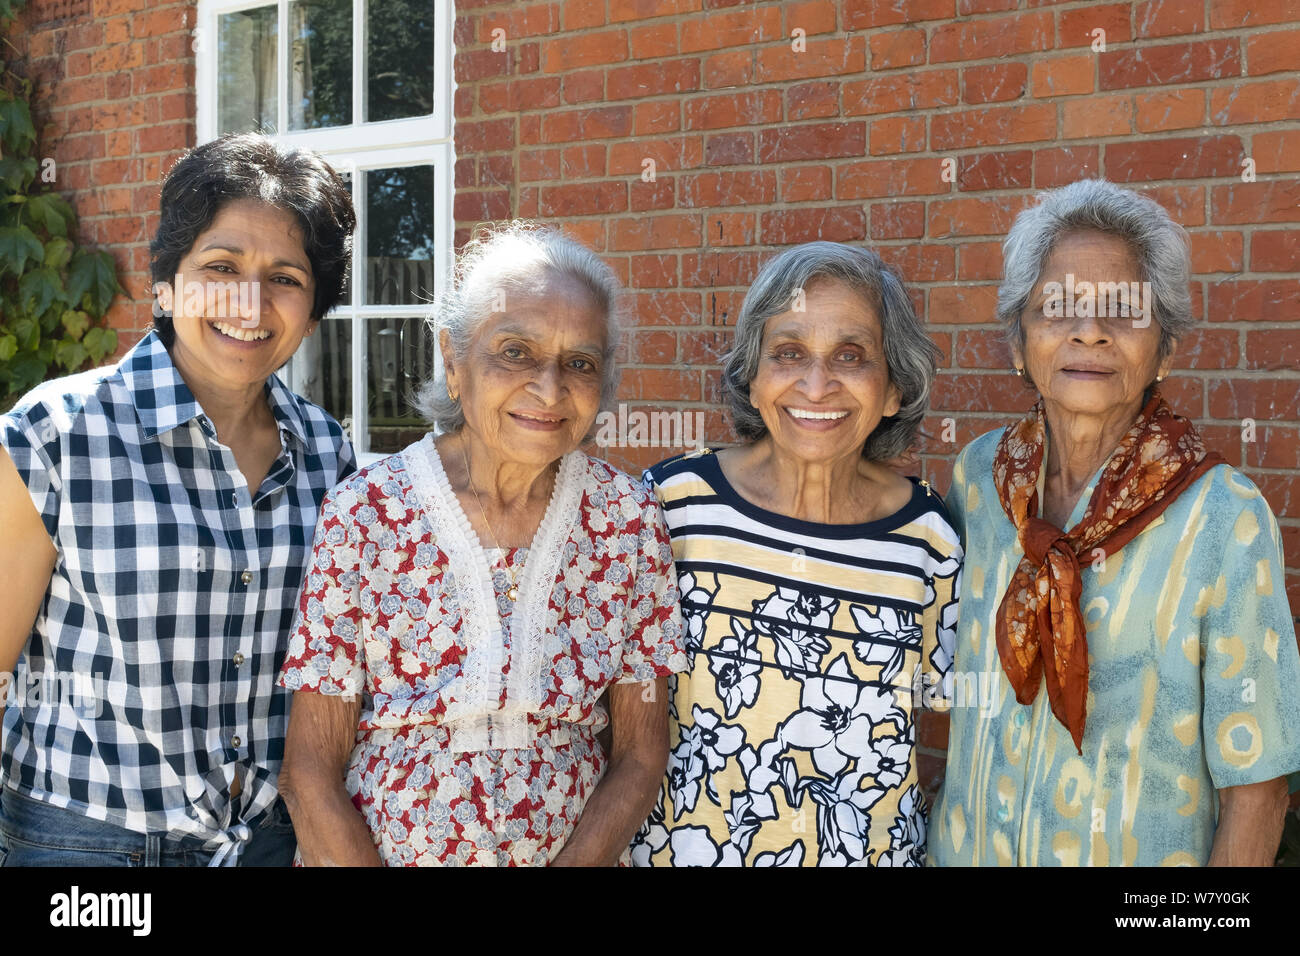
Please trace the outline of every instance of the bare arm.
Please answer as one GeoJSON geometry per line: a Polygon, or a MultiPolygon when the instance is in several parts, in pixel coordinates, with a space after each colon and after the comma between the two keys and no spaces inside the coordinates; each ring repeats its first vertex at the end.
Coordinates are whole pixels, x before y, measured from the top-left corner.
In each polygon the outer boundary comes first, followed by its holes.
{"type": "Polygon", "coordinates": [[[366,822],[347,794],[344,784],[345,767],[353,748],[361,709],[360,697],[351,698],[299,691],[294,694],[279,787],[291,817],[305,866],[383,866],[366,822]]]}
{"type": "Polygon", "coordinates": [[[6,583],[6,594],[10,599],[5,613],[0,615],[0,705],[8,692],[7,683],[19,657],[25,648],[49,585],[57,557],[56,549],[18,471],[6,450],[0,446],[0,537],[5,542],[0,551],[0,580],[6,583]]]}
{"type": "Polygon", "coordinates": [[[1258,783],[1224,788],[1218,791],[1220,802],[1219,819],[1208,866],[1274,866],[1284,827],[1288,800],[1288,788],[1285,776],[1258,783]]]}
{"type": "Polygon", "coordinates": [[[610,687],[611,719],[613,742],[610,762],[602,779],[590,797],[568,842],[552,862],[551,866],[613,866],[653,807],[667,765],[669,746],[667,699],[667,678],[659,678],[653,682],[615,684],[610,687]]]}

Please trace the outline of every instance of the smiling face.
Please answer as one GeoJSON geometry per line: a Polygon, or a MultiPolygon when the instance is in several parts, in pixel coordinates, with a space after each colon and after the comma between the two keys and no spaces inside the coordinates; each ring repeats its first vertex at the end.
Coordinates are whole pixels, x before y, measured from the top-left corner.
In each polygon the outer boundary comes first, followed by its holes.
{"type": "Polygon", "coordinates": [[[570,277],[544,273],[524,291],[507,291],[504,311],[492,313],[477,327],[464,356],[455,356],[446,330],[439,335],[449,391],[460,398],[469,438],[488,449],[499,462],[519,463],[541,468],[578,447],[593,425],[600,406],[605,373],[605,355],[608,332],[606,317],[583,286],[570,277]]]}
{"type": "Polygon", "coordinates": [[[290,359],[311,327],[315,282],[295,214],[256,200],[240,199],[224,205],[179,264],[183,287],[172,291],[174,340],[172,358],[191,387],[242,389],[261,384],[290,359]]]}
{"type": "Polygon", "coordinates": [[[776,448],[802,461],[821,465],[860,457],[864,444],[883,417],[895,414],[900,406],[900,392],[890,381],[884,352],[881,324],[873,306],[846,285],[835,280],[816,279],[805,288],[805,310],[784,312],[766,320],[758,368],[749,388],[750,400],[759,413],[776,448]]]}
{"type": "Polygon", "coordinates": [[[1094,231],[1079,231],[1062,237],[1046,260],[1036,289],[1023,314],[1024,346],[1015,351],[1016,364],[1023,366],[1048,407],[1075,414],[1135,417],[1141,406],[1144,389],[1159,375],[1167,375],[1173,357],[1159,358],[1160,328],[1156,320],[1136,314],[1133,303],[1110,310],[1100,298],[1091,311],[1114,314],[1082,317],[1076,313],[1089,309],[1069,308],[1077,314],[1057,317],[1047,313],[1066,311],[1050,308],[1051,290],[1048,283],[1059,283],[1061,287],[1079,289],[1082,283],[1122,283],[1122,289],[1141,281],[1140,267],[1129,245],[1117,237],[1094,231]]]}

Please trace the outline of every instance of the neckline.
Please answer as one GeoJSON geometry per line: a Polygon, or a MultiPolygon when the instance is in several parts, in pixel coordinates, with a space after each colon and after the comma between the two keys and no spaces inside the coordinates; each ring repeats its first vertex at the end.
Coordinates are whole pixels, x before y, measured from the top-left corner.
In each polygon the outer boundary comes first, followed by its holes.
{"type": "Polygon", "coordinates": [[[739,493],[726,477],[715,450],[711,448],[697,460],[702,463],[705,478],[724,501],[741,513],[764,523],[790,531],[837,539],[856,539],[903,525],[925,511],[927,494],[915,477],[905,476],[912,485],[912,495],[901,508],[889,515],[866,522],[843,524],[833,524],[808,521],[765,509],[751,502],[739,493]]]}

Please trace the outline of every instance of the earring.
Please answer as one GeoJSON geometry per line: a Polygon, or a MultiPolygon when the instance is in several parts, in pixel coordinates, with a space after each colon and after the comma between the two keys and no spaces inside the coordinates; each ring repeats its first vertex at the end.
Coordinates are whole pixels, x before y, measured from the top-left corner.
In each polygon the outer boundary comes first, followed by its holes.
{"type": "Polygon", "coordinates": [[[1021,366],[1017,366],[1015,370],[1017,375],[1022,379],[1024,378],[1025,374],[1024,368],[1021,366]]]}

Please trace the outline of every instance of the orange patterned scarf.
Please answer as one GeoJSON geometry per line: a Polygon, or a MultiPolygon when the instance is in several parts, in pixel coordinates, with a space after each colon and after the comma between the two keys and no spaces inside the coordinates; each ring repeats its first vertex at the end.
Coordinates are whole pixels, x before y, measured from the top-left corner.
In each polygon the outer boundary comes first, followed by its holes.
{"type": "Polygon", "coordinates": [[[1069,731],[1080,754],[1085,724],[1089,670],[1086,631],[1080,606],[1081,584],[1080,556],[1087,561],[1114,554],[1156,518],[1201,474],[1225,460],[1205,447],[1192,422],[1173,413],[1154,385],[1140,414],[1108,460],[1080,522],[1067,533],[1039,516],[1037,483],[1045,455],[1046,431],[1042,398],[1024,419],[1007,429],[999,442],[992,473],[1003,509],[1014,524],[1024,553],[999,607],[996,624],[997,646],[1002,665],[1020,704],[1032,704],[1038,692],[1041,676],[1045,673],[1051,711],[1069,731]]]}

